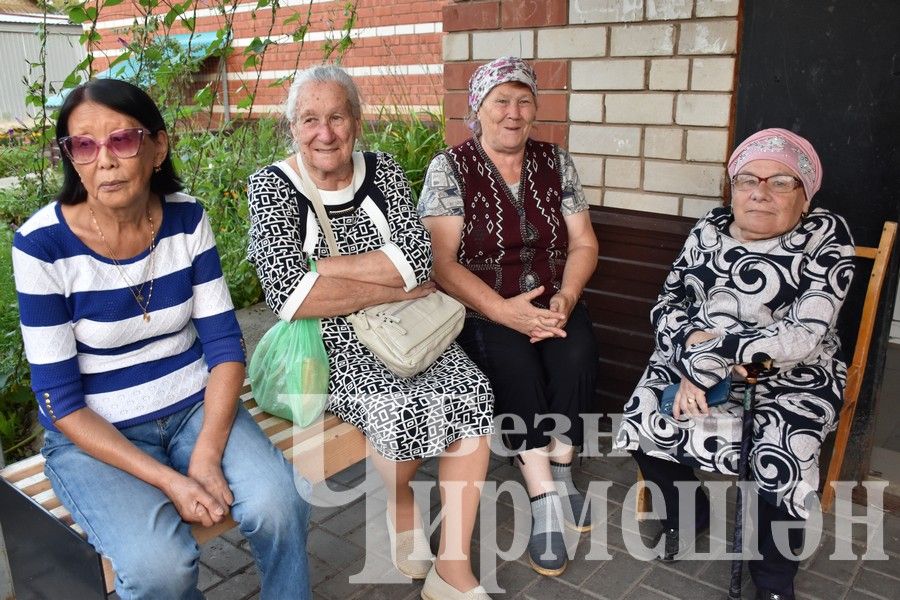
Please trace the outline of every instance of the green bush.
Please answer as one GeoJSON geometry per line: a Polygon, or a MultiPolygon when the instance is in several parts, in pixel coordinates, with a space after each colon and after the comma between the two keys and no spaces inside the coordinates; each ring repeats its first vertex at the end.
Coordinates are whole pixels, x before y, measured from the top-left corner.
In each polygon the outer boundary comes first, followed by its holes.
{"type": "Polygon", "coordinates": [[[19,325],[16,293],[13,278],[11,258],[12,228],[0,220],[0,439],[8,461],[33,453],[26,445],[29,440],[34,402],[29,386],[28,366],[22,349],[22,340],[19,325]]]}
{"type": "Polygon", "coordinates": [[[389,113],[382,110],[378,120],[367,123],[364,129],[363,137],[365,145],[370,149],[386,152],[394,156],[402,167],[410,180],[413,193],[413,198],[416,202],[422,189],[427,168],[432,158],[445,147],[444,140],[444,122],[442,114],[409,112],[405,113],[389,113]]]}
{"type": "Polygon", "coordinates": [[[224,272],[236,309],[262,300],[262,291],[253,267],[245,260],[248,242],[249,218],[245,183],[252,172],[287,155],[289,151],[286,139],[274,119],[261,119],[241,123],[228,132],[197,131],[178,137],[173,154],[178,171],[184,176],[187,190],[204,204],[208,212],[222,262],[224,272]]]}

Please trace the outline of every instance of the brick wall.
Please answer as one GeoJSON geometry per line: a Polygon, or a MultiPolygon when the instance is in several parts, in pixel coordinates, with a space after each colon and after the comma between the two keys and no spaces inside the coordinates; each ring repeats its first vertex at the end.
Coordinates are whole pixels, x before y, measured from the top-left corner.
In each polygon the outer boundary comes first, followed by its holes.
{"type": "Polygon", "coordinates": [[[443,45],[445,98],[448,143],[458,143],[469,135],[462,121],[466,110],[466,86],[475,67],[501,55],[517,55],[532,61],[538,76],[538,118],[533,136],[561,144],[573,153],[589,201],[595,205],[697,217],[720,203],[726,184],[725,163],[730,145],[738,27],[739,0],[452,0],[443,9],[443,45]]]}
{"type": "MultiPolygon", "coordinates": [[[[357,0],[357,22],[351,34],[354,44],[344,57],[343,64],[356,79],[369,113],[377,113],[381,107],[411,106],[434,111],[440,106],[442,93],[441,9],[447,0],[357,0]]],[[[257,4],[256,0],[239,0],[234,18],[233,53],[226,64],[231,114],[241,114],[236,105],[249,92],[255,90],[256,96],[254,110],[257,114],[281,111],[288,84],[273,86],[274,81],[299,68],[321,63],[326,40],[335,38],[333,31],[344,23],[344,0],[282,0],[270,34],[272,12],[270,6],[253,11],[257,4]],[[256,71],[242,67],[246,57],[241,53],[256,36],[266,40],[267,35],[278,43],[265,54],[258,83],[256,71]],[[280,37],[294,30],[298,23],[284,25],[284,20],[297,11],[304,21],[308,10],[312,10],[311,25],[303,44],[280,37]]],[[[139,4],[133,0],[101,11],[98,29],[102,36],[101,51],[94,68],[102,71],[121,51],[120,37],[127,37],[127,30],[141,13],[139,4]]],[[[198,1],[197,32],[214,31],[223,25],[225,19],[206,3],[198,1]]],[[[216,69],[208,69],[200,77],[208,79],[217,77],[216,69]]],[[[171,33],[189,32],[176,24],[171,33]]],[[[215,111],[222,112],[222,94],[215,111]]],[[[164,14],[166,10],[159,8],[153,12],[164,14]]]]}

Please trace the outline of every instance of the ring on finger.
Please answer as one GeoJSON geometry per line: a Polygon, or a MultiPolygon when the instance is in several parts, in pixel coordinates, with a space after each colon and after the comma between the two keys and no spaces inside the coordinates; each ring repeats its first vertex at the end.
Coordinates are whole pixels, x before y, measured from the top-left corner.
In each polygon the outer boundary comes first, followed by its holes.
{"type": "Polygon", "coordinates": [[[687,401],[690,404],[694,404],[695,402],[695,398],[693,397],[689,397],[688,396],[687,401]]]}

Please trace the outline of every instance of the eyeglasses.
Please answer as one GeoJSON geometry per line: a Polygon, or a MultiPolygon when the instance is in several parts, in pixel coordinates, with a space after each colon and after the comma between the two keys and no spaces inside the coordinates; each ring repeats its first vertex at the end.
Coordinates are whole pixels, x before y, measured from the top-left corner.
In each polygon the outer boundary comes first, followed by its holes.
{"type": "Polygon", "coordinates": [[[735,190],[745,192],[755,190],[762,182],[766,183],[769,190],[775,193],[789,193],[802,185],[802,182],[796,177],[789,175],[774,175],[769,177],[763,178],[750,174],[736,174],[731,181],[735,190]]]}
{"type": "Polygon", "coordinates": [[[129,128],[115,131],[111,133],[102,141],[98,141],[91,136],[85,135],[67,136],[57,140],[60,146],[74,164],[88,164],[97,159],[101,147],[106,146],[117,158],[130,158],[136,156],[140,149],[146,130],[141,128],[129,128]]]}

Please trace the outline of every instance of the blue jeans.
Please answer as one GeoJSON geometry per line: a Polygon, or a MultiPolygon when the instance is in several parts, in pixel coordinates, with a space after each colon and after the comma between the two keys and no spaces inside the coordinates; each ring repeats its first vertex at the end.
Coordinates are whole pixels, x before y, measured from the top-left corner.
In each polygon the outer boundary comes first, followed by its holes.
{"type": "MultiPolygon", "coordinates": [[[[60,433],[47,431],[42,452],[46,458],[45,471],[59,499],[87,534],[89,541],[98,552],[110,558],[116,573],[116,590],[121,599],[194,599],[203,597],[197,588],[199,549],[188,524],[184,522],[168,497],[160,489],[86,454],[60,433]]],[[[311,599],[306,544],[310,506],[301,495],[308,497],[309,483],[295,473],[279,451],[275,449],[245,409],[239,407],[222,460],[223,473],[235,498],[230,512],[250,544],[261,577],[261,599],[311,599]]],[[[170,416],[121,430],[134,445],[159,461],[185,474],[203,421],[203,402],[170,416]]]]}

